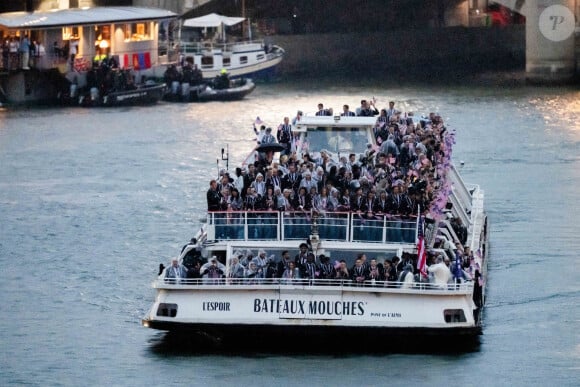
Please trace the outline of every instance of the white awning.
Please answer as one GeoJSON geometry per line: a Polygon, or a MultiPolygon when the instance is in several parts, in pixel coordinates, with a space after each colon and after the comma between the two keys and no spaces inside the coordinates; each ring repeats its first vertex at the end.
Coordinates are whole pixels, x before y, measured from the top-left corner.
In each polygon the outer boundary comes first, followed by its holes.
{"type": "Polygon", "coordinates": [[[212,13],[207,15],[195,18],[185,20],[183,23],[183,26],[188,27],[195,27],[199,28],[208,27],[218,27],[222,25],[231,26],[243,22],[245,19],[241,17],[229,17],[221,15],[214,13],[212,13]]]}
{"type": "Polygon", "coordinates": [[[91,25],[113,23],[157,20],[174,18],[179,15],[167,10],[154,8],[134,7],[96,7],[94,8],[84,8],[58,9],[49,11],[27,12],[18,12],[4,13],[0,14],[0,26],[13,29],[38,29],[54,27],[68,26],[91,25]]]}

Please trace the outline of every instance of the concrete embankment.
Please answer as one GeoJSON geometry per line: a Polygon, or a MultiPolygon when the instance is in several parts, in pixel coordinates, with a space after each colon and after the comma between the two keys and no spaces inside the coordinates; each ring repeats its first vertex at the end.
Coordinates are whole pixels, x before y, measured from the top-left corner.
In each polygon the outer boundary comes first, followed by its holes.
{"type": "Polygon", "coordinates": [[[358,75],[362,72],[375,75],[392,75],[398,78],[407,76],[432,78],[437,77],[445,78],[493,72],[518,71],[525,71],[525,26],[511,26],[502,28],[457,28],[406,30],[371,33],[297,35],[277,35],[268,40],[286,49],[286,55],[279,68],[279,76],[315,77],[325,75],[358,75]]]}

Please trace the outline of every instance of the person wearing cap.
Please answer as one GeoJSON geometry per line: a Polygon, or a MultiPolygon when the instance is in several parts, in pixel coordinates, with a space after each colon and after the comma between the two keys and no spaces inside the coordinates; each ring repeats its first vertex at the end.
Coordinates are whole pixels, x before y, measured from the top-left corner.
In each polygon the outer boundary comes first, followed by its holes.
{"type": "Polygon", "coordinates": [[[226,69],[224,68],[225,69],[221,69],[220,74],[215,78],[214,83],[214,88],[218,90],[222,89],[226,89],[230,87],[230,81],[229,76],[226,69]]]}
{"type": "Polygon", "coordinates": [[[181,280],[187,278],[187,268],[179,263],[178,257],[173,257],[171,265],[165,271],[165,282],[171,284],[177,284],[181,283],[181,280]]]}

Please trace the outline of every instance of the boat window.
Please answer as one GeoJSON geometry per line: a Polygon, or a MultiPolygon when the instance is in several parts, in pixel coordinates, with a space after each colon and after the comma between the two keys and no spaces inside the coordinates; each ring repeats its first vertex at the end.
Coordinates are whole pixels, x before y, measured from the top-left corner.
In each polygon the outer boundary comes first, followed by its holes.
{"type": "Polygon", "coordinates": [[[213,66],[213,56],[205,56],[201,58],[201,64],[202,68],[212,68],[213,66]]]}
{"type": "Polygon", "coordinates": [[[63,27],[62,30],[62,40],[69,40],[72,38],[78,38],[79,36],[79,31],[78,27],[63,27]]]}
{"type": "Polygon", "coordinates": [[[444,312],[444,318],[446,323],[467,322],[464,311],[461,309],[445,309],[444,312]]]}
{"type": "Polygon", "coordinates": [[[256,58],[258,59],[256,60],[263,60],[265,56],[263,55],[265,54],[258,54],[256,58]]]}
{"type": "Polygon", "coordinates": [[[148,40],[152,40],[150,23],[145,23],[129,23],[125,24],[124,28],[125,42],[138,41],[148,40]]]}
{"type": "Polygon", "coordinates": [[[240,59],[240,64],[246,64],[248,61],[248,57],[246,56],[241,56],[240,59]]]}
{"type": "Polygon", "coordinates": [[[160,303],[158,308],[157,311],[157,316],[170,317],[176,317],[178,308],[178,304],[168,303],[160,303]]]}
{"type": "Polygon", "coordinates": [[[231,59],[228,57],[229,58],[224,57],[223,60],[223,66],[226,67],[230,67],[231,63],[231,59]]]}
{"type": "Polygon", "coordinates": [[[325,127],[318,127],[314,128],[308,128],[307,132],[303,134],[303,148],[314,151],[318,151],[322,149],[326,149],[333,153],[356,152],[362,152],[366,149],[366,145],[369,141],[366,129],[358,128],[343,129],[339,131],[335,130],[337,128],[325,127]]]}

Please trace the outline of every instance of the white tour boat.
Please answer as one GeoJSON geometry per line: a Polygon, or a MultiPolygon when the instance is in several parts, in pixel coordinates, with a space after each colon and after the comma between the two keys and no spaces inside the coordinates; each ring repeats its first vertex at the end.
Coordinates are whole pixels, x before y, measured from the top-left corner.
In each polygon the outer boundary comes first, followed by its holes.
{"type": "MultiPolygon", "coordinates": [[[[221,343],[251,340],[267,342],[269,337],[275,337],[275,347],[286,342],[331,338],[347,344],[349,339],[370,341],[369,347],[376,347],[381,340],[393,341],[423,338],[451,343],[450,337],[475,338],[481,333],[488,246],[488,225],[483,206],[484,192],[478,185],[465,184],[450,160],[454,134],[444,129],[437,162],[431,172],[435,177],[431,201],[428,209],[404,216],[377,213],[372,217],[339,207],[333,211],[207,211],[207,221],[181,252],[178,263],[191,268],[203,264],[200,275],[212,266],[224,276],[189,278],[186,274],[168,275],[172,267],[165,268],[154,282],[156,299],[142,321],[143,325],[155,329],[193,334],[221,343]],[[403,277],[404,267],[400,265],[397,279],[374,278],[361,281],[337,277],[321,279],[318,271],[314,277],[282,278],[270,274],[269,268],[280,262],[283,252],[288,251],[293,262],[304,242],[318,263],[321,256],[328,257],[338,271],[342,259],[349,270],[361,253],[381,264],[395,256],[412,261],[414,275],[403,277]],[[420,274],[428,271],[420,260],[428,252],[429,259],[447,257],[455,264],[455,258],[464,254],[463,259],[471,261],[470,266],[464,265],[461,281],[455,279],[442,284],[420,274]],[[256,275],[234,275],[232,260],[239,257],[243,261],[255,260],[263,249],[271,261],[256,275]],[[449,220],[461,220],[465,230],[464,243],[456,244],[461,239],[449,220]]],[[[369,152],[376,144],[374,130],[378,122],[376,117],[305,116],[293,126],[297,154],[309,153],[315,159],[323,149],[337,166],[342,156],[357,154],[357,159],[368,161],[369,152]]],[[[259,159],[256,150],[248,159],[259,159]]]]}
{"type": "Polygon", "coordinates": [[[243,23],[246,19],[241,17],[229,17],[216,14],[210,14],[204,16],[185,20],[182,27],[205,28],[217,29],[215,38],[211,39],[192,42],[180,41],[179,46],[179,52],[186,58],[192,58],[194,63],[201,71],[204,79],[212,79],[219,75],[222,70],[226,70],[231,78],[238,78],[267,79],[274,76],[276,67],[282,60],[285,53],[284,49],[276,45],[268,45],[262,40],[254,40],[250,37],[242,40],[231,41],[226,38],[225,27],[243,23]]]}

